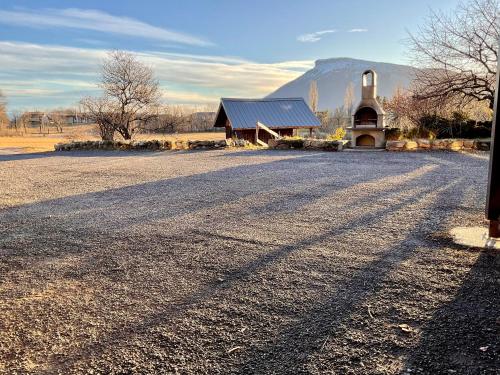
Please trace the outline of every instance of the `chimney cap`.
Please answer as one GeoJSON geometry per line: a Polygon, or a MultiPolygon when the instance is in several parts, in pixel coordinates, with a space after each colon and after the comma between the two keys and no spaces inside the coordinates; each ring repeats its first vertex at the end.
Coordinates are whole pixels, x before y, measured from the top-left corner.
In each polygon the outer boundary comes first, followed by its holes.
{"type": "Polygon", "coordinates": [[[362,85],[363,87],[372,86],[376,86],[377,84],[377,74],[375,71],[370,69],[363,72],[362,77],[362,85]],[[368,75],[371,75],[371,84],[368,84],[368,75]]]}

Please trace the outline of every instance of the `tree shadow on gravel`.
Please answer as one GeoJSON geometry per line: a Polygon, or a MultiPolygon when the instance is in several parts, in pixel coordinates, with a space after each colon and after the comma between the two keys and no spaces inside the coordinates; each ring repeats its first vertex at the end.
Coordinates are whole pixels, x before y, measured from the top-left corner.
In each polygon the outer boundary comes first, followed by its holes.
{"type": "MultiPolygon", "coordinates": [[[[404,240],[385,250],[379,258],[367,264],[357,272],[336,286],[336,292],[325,299],[317,302],[314,308],[305,313],[264,346],[259,348],[254,348],[238,368],[238,373],[271,373],[275,374],[296,373],[305,373],[309,372],[307,367],[312,355],[321,353],[323,347],[328,339],[342,336],[345,322],[367,298],[381,290],[384,286],[383,282],[389,273],[396,269],[400,264],[414,255],[415,247],[415,241],[423,241],[426,235],[432,233],[436,228],[432,225],[440,223],[436,219],[445,220],[444,216],[437,218],[432,206],[452,192],[458,200],[464,192],[464,187],[453,184],[437,194],[435,199],[428,203],[427,210],[419,222],[415,222],[413,228],[404,240]]],[[[330,363],[330,370],[348,371],[359,359],[344,358],[340,360],[348,367],[340,370],[341,362],[330,363]],[[331,365],[335,365],[340,368],[332,368],[331,365]]],[[[399,205],[388,206],[385,213],[404,208],[408,202],[403,202],[399,205]]],[[[424,199],[432,190],[428,190],[416,196],[414,200],[424,199]]],[[[370,215],[375,219],[379,215],[384,214],[375,212],[370,215]]],[[[365,368],[358,373],[369,373],[371,369],[365,368]]],[[[349,229],[354,229],[358,224],[354,223],[349,229]]]]}
{"type": "Polygon", "coordinates": [[[422,374],[445,374],[449,373],[464,374],[498,374],[500,367],[500,267],[500,252],[493,250],[483,250],[453,300],[439,308],[435,313],[431,321],[424,327],[418,347],[414,349],[406,364],[405,375],[409,369],[413,373],[422,374]]]}
{"type": "Polygon", "coordinates": [[[116,151],[110,150],[106,151],[92,150],[87,151],[67,151],[61,152],[49,151],[45,152],[23,153],[4,154],[0,154],[0,162],[15,161],[50,158],[64,157],[75,158],[113,157],[117,158],[121,157],[142,156],[150,156],[152,157],[162,155],[169,155],[158,151],[159,152],[151,151],[116,151]]]}
{"type": "MultiPolygon", "coordinates": [[[[72,362],[90,355],[94,356],[99,355],[105,347],[127,340],[131,332],[135,334],[145,334],[151,329],[161,324],[166,324],[172,319],[198,304],[213,298],[221,298],[221,293],[230,290],[237,282],[245,282],[245,279],[294,253],[336,237],[353,230],[358,229],[359,225],[372,225],[383,220],[384,216],[398,210],[404,209],[408,204],[426,198],[434,189],[423,189],[414,195],[400,199],[385,207],[368,212],[359,216],[356,221],[335,226],[317,235],[311,236],[296,242],[279,246],[266,252],[254,260],[239,267],[227,270],[222,276],[222,280],[213,280],[174,305],[165,306],[155,313],[144,317],[141,321],[134,325],[129,325],[126,330],[118,330],[108,333],[99,343],[83,346],[81,351],[70,356],[64,357],[66,365],[71,366],[72,362]]],[[[265,361],[279,360],[290,365],[289,369],[298,368],[300,359],[307,354],[309,349],[326,336],[327,332],[321,331],[331,324],[335,306],[326,306],[324,301],[320,311],[315,311],[308,315],[289,331],[284,332],[282,346],[278,355],[273,347],[266,348],[263,352],[255,350],[255,354],[262,354],[241,367],[243,372],[252,372],[252,368],[257,368],[259,373],[274,372],[278,367],[265,361]],[[309,327],[307,333],[301,330],[305,325],[309,327]],[[283,353],[288,353],[292,357],[282,358],[283,353]],[[315,326],[309,326],[314,322],[315,326]]],[[[348,279],[341,287],[349,290],[357,290],[356,298],[363,298],[376,290],[377,280],[382,277],[400,262],[410,256],[412,247],[398,254],[392,251],[400,248],[390,249],[381,258],[371,263],[358,274],[348,279]],[[373,286],[364,286],[369,277],[374,280],[373,286]]],[[[378,199],[400,193],[401,185],[396,189],[377,195],[378,199]]],[[[359,300],[348,301],[346,316],[359,300]]],[[[210,237],[217,237],[217,234],[201,233],[210,241],[210,237]]],[[[368,201],[374,197],[369,196],[364,199],[368,201]]],[[[439,174],[439,169],[433,173],[439,174]]]]}
{"type": "MultiPolygon", "coordinates": [[[[317,199],[326,191],[329,195],[336,190],[362,183],[375,182],[381,178],[388,178],[406,173],[411,173],[426,164],[424,161],[395,171],[385,171],[382,176],[376,173],[372,175],[356,175],[349,180],[337,179],[331,170],[322,170],[306,175],[297,172],[297,165],[307,165],[318,161],[314,155],[304,153],[293,158],[241,166],[233,166],[218,170],[115,188],[26,204],[0,209],[0,215],[7,215],[5,221],[15,221],[18,216],[25,223],[37,220],[36,216],[51,216],[50,220],[45,221],[42,236],[50,232],[49,227],[56,233],[62,226],[51,227],[51,221],[69,221],[73,215],[86,226],[101,221],[101,227],[114,228],[112,224],[124,227],[138,223],[144,224],[177,216],[192,213],[265,192],[278,188],[292,191],[295,186],[311,187],[310,180],[332,177],[332,181],[319,186],[324,192],[309,191],[307,195],[308,199],[317,199]],[[205,195],[199,195],[194,187],[192,196],[186,192],[186,186],[197,186],[205,191],[205,195]],[[119,212],[117,216],[112,218],[111,212],[119,212]],[[264,176],[268,176],[266,180],[255,181],[264,176]],[[117,222],[106,222],[112,220],[117,222]]],[[[277,201],[296,197],[302,193],[288,197],[274,197],[277,201]]],[[[13,230],[19,231],[22,227],[15,226],[13,230]]],[[[357,170],[352,169],[353,176],[357,170]]]]}
{"type": "MultiPolygon", "coordinates": [[[[23,222],[14,224],[14,231],[23,231],[23,225],[32,226],[41,214],[55,210],[56,214],[85,209],[89,206],[94,209],[77,216],[78,220],[103,220],[103,215],[110,209],[132,208],[130,215],[119,219],[118,224],[126,225],[138,221],[147,225],[152,221],[206,209],[228,201],[227,194],[217,193],[219,188],[244,177],[251,181],[252,177],[261,176],[263,167],[266,173],[286,168],[293,172],[295,158],[251,165],[233,167],[186,177],[180,177],[104,191],[37,203],[0,211],[0,215],[18,216],[23,222]],[[182,192],[186,184],[208,184],[217,182],[211,190],[215,197],[197,197],[189,202],[185,202],[173,192],[182,192]],[[154,197],[157,206],[166,209],[152,212],[146,197],[154,197]],[[35,215],[26,220],[24,209],[34,210],[35,215]],[[122,199],[131,196],[131,200],[122,199]]],[[[318,301],[320,308],[312,310],[299,318],[299,322],[282,332],[276,343],[254,353],[241,367],[242,372],[251,372],[253,367],[273,372],[273,356],[282,363],[288,363],[290,369],[299,368],[305,363],[308,355],[318,350],[327,335],[346,318],[356,305],[380,287],[380,280],[399,263],[412,255],[412,240],[421,239],[421,232],[407,237],[408,245],[400,244],[389,250],[379,259],[369,264],[357,274],[345,281],[344,287],[355,295],[347,304],[345,310],[336,317],[334,295],[326,301],[318,301]],[[373,281],[372,285],[365,287],[366,280],[373,281]],[[307,327],[308,331],[303,331],[302,327],[307,327]],[[288,352],[292,355],[283,355],[288,352]]],[[[80,352],[63,357],[69,366],[76,358],[98,355],[105,346],[124,340],[131,334],[144,333],[155,325],[167,323],[171,317],[180,314],[193,305],[208,299],[229,288],[236,282],[282,259],[292,253],[322,242],[327,239],[358,228],[362,225],[380,222],[384,216],[401,209],[416,200],[425,198],[434,188],[423,187],[417,195],[394,201],[383,208],[363,213],[354,222],[330,228],[316,236],[311,236],[297,242],[272,248],[252,261],[227,271],[223,282],[214,280],[177,303],[166,306],[159,306],[157,312],[145,316],[138,324],[112,331],[104,337],[102,342],[89,345],[83,345],[80,352]]],[[[336,189],[382,178],[375,173],[357,178],[339,185],[325,185],[325,194],[332,194],[336,189]]],[[[47,230],[52,231],[53,240],[61,241],[67,234],[57,222],[53,226],[49,223],[34,240],[41,241],[47,230]]],[[[255,195],[276,186],[272,185],[245,189],[238,194],[237,198],[255,195]]],[[[365,199],[388,198],[404,189],[404,184],[375,196],[369,195],[365,199]]],[[[409,173],[429,162],[422,161],[393,172],[393,174],[409,173]]],[[[308,183],[309,176],[296,176],[288,181],[290,187],[308,183]]],[[[102,240],[109,240],[112,236],[108,233],[86,233],[78,228],[79,235],[102,235],[102,240]]],[[[422,231],[432,213],[431,210],[422,221],[414,225],[422,231]]],[[[314,161],[314,155],[305,154],[298,160],[314,161]]],[[[60,216],[62,221],[70,222],[75,219],[70,216],[60,216]]],[[[436,178],[440,177],[442,166],[432,173],[436,178]]],[[[57,257],[65,254],[51,253],[46,256],[57,257]]],[[[90,248],[89,263],[95,255],[90,248]]],[[[322,197],[320,193],[308,198],[315,199],[322,197]]],[[[320,175],[327,176],[330,171],[322,171],[320,175]]],[[[265,214],[273,213],[271,209],[260,213],[265,214]]],[[[461,191],[454,191],[458,200],[461,191]]],[[[36,241],[30,247],[39,248],[36,241]]],[[[390,177],[392,173],[385,173],[383,177],[390,177]]],[[[444,190],[439,197],[450,192],[444,190]]]]}

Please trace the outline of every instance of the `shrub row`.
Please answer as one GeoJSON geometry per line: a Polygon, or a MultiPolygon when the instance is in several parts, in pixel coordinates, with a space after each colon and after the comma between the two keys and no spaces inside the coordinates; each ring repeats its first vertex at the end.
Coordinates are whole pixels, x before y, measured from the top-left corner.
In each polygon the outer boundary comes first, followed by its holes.
{"type": "Polygon", "coordinates": [[[270,149],[276,149],[280,150],[289,149],[303,149],[312,150],[335,151],[342,151],[344,146],[345,142],[340,141],[328,140],[304,139],[294,139],[292,138],[288,139],[270,139],[268,143],[270,149]]]}
{"type": "Polygon", "coordinates": [[[434,140],[424,139],[417,139],[414,140],[387,141],[386,148],[389,151],[401,151],[424,150],[446,150],[451,151],[472,150],[489,151],[490,147],[490,141],[488,140],[453,139],[438,139],[434,140]]]}
{"type": "MultiPolygon", "coordinates": [[[[425,132],[432,133],[437,139],[446,139],[453,138],[470,139],[487,138],[491,136],[492,125],[491,121],[478,122],[467,118],[462,114],[458,112],[454,112],[451,118],[446,118],[435,115],[429,115],[419,118],[420,130],[417,129],[413,131],[419,133],[425,132]]],[[[406,136],[410,138],[410,134],[406,136]]]]}

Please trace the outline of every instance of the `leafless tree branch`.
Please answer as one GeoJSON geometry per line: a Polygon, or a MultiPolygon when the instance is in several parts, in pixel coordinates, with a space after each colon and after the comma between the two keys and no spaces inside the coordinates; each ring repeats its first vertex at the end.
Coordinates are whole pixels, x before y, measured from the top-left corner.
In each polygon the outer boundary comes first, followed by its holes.
{"type": "Polygon", "coordinates": [[[417,98],[439,102],[453,100],[457,100],[462,104],[466,104],[472,101],[488,101],[491,109],[494,101],[494,85],[496,76],[498,40],[500,36],[498,22],[498,13],[500,9],[498,0],[470,0],[459,5],[453,15],[448,15],[441,12],[432,11],[425,24],[420,28],[416,34],[410,34],[410,44],[415,64],[420,68],[417,72],[414,87],[414,92],[417,98]]]}

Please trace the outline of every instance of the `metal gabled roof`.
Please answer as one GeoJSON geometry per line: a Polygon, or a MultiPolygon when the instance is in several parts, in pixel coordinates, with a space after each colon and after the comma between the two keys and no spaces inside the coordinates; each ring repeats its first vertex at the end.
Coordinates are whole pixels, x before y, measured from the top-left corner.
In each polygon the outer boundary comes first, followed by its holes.
{"type": "Polygon", "coordinates": [[[219,118],[225,114],[229,120],[233,129],[255,129],[257,121],[271,128],[306,127],[320,127],[320,122],[310,109],[302,98],[281,98],[259,99],[242,99],[222,98],[215,123],[215,127],[224,126],[219,118]]]}

